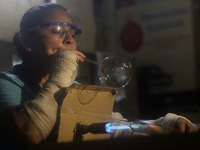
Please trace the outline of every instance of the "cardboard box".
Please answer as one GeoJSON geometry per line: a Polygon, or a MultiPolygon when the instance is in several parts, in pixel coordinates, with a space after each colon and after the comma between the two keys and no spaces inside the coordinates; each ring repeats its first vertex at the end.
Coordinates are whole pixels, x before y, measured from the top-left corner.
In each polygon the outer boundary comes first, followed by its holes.
{"type": "MultiPolygon", "coordinates": [[[[77,122],[78,124],[80,123],[88,126],[94,123],[99,123],[108,122],[109,119],[111,119],[112,110],[113,108],[115,95],[117,94],[117,89],[110,88],[108,87],[104,87],[89,85],[82,85],[74,84],[68,88],[66,92],[66,95],[63,101],[63,103],[61,107],[60,118],[60,124],[59,129],[58,142],[71,142],[75,138],[76,126],[77,122]]],[[[98,134],[86,133],[81,136],[81,141],[92,140],[109,139],[110,137],[110,133],[98,134]]]]}

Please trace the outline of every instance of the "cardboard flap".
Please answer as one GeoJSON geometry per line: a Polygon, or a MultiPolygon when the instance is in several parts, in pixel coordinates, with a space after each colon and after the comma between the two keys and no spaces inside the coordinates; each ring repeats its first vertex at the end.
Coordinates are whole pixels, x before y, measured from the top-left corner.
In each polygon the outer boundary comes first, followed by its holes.
{"type": "MultiPolygon", "coordinates": [[[[77,122],[78,123],[82,123],[88,125],[95,123],[107,122],[108,121],[106,120],[111,118],[112,111],[114,103],[114,99],[117,92],[117,89],[110,88],[108,87],[104,87],[89,85],[83,85],[73,84],[73,85],[69,87],[66,91],[66,95],[63,101],[63,103],[61,107],[60,116],[60,124],[59,131],[58,142],[68,142],[73,141],[74,135],[74,130],[77,122]]],[[[104,139],[110,138],[110,134],[94,134],[89,133],[82,135],[83,139],[83,140],[87,140],[104,139]]]]}

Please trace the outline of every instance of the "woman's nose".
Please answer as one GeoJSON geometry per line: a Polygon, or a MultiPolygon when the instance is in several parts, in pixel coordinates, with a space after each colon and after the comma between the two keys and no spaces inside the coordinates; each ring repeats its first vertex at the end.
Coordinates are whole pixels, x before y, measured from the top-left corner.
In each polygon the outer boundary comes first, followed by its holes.
{"type": "Polygon", "coordinates": [[[74,38],[71,34],[72,33],[68,32],[64,35],[63,40],[64,44],[70,44],[68,45],[72,44],[76,44],[76,40],[74,38]]]}

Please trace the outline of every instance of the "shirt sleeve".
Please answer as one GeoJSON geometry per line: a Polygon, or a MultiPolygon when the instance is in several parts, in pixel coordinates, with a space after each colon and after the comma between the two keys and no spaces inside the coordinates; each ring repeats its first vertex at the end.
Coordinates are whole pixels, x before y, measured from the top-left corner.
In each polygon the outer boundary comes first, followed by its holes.
{"type": "Polygon", "coordinates": [[[11,75],[11,76],[1,73],[0,76],[0,111],[2,111],[4,109],[14,105],[20,105],[21,103],[21,99],[22,91],[21,86],[22,88],[22,81],[20,84],[20,80],[11,75]]]}

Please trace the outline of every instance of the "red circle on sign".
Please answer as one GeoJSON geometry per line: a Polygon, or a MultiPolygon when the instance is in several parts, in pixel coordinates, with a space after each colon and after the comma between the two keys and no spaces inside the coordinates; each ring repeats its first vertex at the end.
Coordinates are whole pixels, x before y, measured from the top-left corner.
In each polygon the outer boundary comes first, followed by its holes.
{"type": "Polygon", "coordinates": [[[130,21],[126,23],[122,28],[120,34],[120,43],[122,47],[126,52],[131,53],[138,51],[141,46],[143,42],[143,33],[142,29],[139,24],[135,23],[135,22],[130,21]]]}

